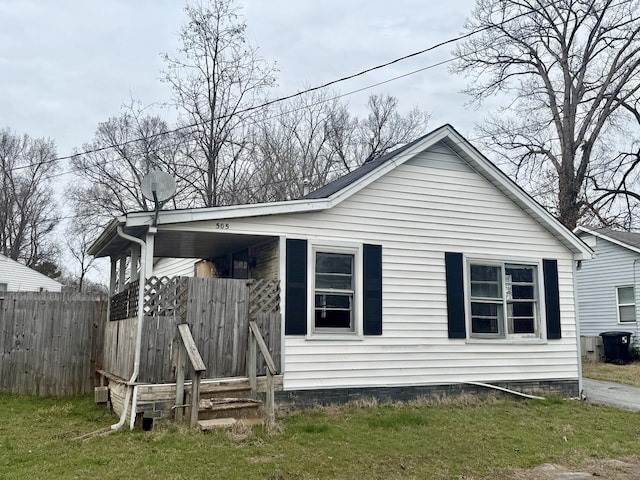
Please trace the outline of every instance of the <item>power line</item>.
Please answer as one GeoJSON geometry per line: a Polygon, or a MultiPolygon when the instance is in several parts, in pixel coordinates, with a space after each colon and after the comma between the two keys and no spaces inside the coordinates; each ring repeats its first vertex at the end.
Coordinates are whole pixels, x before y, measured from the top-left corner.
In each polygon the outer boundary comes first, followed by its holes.
{"type": "MultiPolygon", "coordinates": [[[[452,62],[455,58],[450,58],[385,80],[347,92],[332,96],[332,97],[320,100],[316,102],[274,114],[258,121],[252,121],[248,123],[251,125],[255,125],[266,120],[270,120],[308,108],[326,103],[358,93],[382,85],[443,65],[452,62]]],[[[74,172],[84,170],[78,167],[69,169],[65,171],[44,176],[44,178],[50,179],[60,177],[74,172]]],[[[89,150],[69,157],[60,157],[60,159],[65,159],[90,153],[95,153],[99,150],[89,150]]],[[[114,145],[100,149],[100,151],[116,147],[124,144],[116,144],[114,145]]],[[[102,164],[113,163],[116,159],[111,160],[106,160],[102,164]]],[[[147,136],[133,141],[139,141],[153,137],[147,136]]],[[[153,136],[159,136],[166,133],[160,132],[153,136]]],[[[15,169],[28,167],[28,166],[15,168],[15,169]]]]}
{"type": "MultiPolygon", "coordinates": [[[[311,87],[296,93],[263,102],[263,103],[238,110],[232,113],[214,117],[213,120],[221,120],[231,116],[251,112],[288,100],[344,82],[387,67],[403,61],[432,51],[449,44],[454,43],[491,28],[487,26],[446,40],[419,51],[408,54],[385,63],[374,66],[350,75],[344,76],[317,86],[311,87]]],[[[11,170],[20,170],[39,165],[51,163],[58,161],[71,159],[77,156],[100,152],[147,140],[196,127],[206,122],[195,122],[189,124],[153,134],[145,137],[141,137],[105,146],[82,151],[71,155],[61,156],[32,164],[15,167],[11,170]]],[[[430,66],[400,76],[394,79],[401,78],[434,67],[430,66]]],[[[395,80],[391,79],[371,86],[356,90],[354,93],[395,80]]],[[[433,66],[449,62],[454,59],[450,59],[433,66]]],[[[518,18],[521,14],[502,23],[518,18]]]]}
{"type": "MultiPolygon", "coordinates": [[[[299,92],[264,102],[260,104],[241,109],[229,114],[221,115],[205,121],[196,122],[146,136],[87,150],[70,155],[62,156],[35,163],[12,168],[12,171],[24,169],[39,165],[51,163],[58,161],[71,159],[75,157],[92,153],[97,153],[115,148],[121,147],[138,142],[151,139],[189,129],[214,120],[221,120],[231,116],[254,111],[288,100],[344,82],[387,67],[411,58],[419,56],[447,45],[455,43],[496,27],[500,27],[520,18],[530,15],[530,12],[524,12],[495,24],[486,25],[471,31],[443,41],[426,48],[397,58],[388,62],[374,66],[350,75],[344,76],[317,86],[308,88],[299,92]]],[[[446,60],[373,85],[356,90],[352,92],[334,97],[339,98],[371,88],[450,62],[455,59],[451,58],[446,60]]],[[[55,175],[60,176],[70,172],[55,175]]]]}

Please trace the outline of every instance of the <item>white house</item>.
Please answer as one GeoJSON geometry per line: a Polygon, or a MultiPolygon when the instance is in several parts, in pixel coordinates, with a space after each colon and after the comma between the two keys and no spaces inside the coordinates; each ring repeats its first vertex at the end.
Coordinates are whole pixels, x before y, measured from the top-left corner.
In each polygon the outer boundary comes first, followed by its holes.
{"type": "Polygon", "coordinates": [[[1,254],[0,255],[0,292],[5,291],[11,292],[30,291],[41,291],[60,292],[62,288],[62,284],[32,269],[1,254]]]}
{"type": "Polygon", "coordinates": [[[150,212],[133,213],[114,219],[90,250],[96,256],[112,256],[112,276],[117,277],[116,259],[131,254],[136,265],[139,251],[118,229],[145,242],[142,271],[150,277],[154,257],[211,259],[219,275],[240,278],[276,278],[281,284],[280,310],[283,315],[282,362],[282,390],[277,399],[312,402],[328,398],[348,398],[354,392],[405,398],[433,386],[485,383],[525,390],[542,388],[566,395],[579,394],[580,364],[574,285],[575,263],[591,257],[591,250],[547,212],[448,124],[393,152],[364,164],[358,169],[297,201],[159,212],[156,226],[150,212]]]}
{"type": "Polygon", "coordinates": [[[640,278],[640,234],[636,233],[617,231],[606,228],[593,228],[582,226],[576,228],[575,233],[594,250],[594,258],[582,263],[576,274],[578,304],[583,355],[593,359],[599,359],[602,355],[602,340],[599,334],[610,331],[630,332],[634,339],[639,338],[640,329],[636,283],[640,278]]]}

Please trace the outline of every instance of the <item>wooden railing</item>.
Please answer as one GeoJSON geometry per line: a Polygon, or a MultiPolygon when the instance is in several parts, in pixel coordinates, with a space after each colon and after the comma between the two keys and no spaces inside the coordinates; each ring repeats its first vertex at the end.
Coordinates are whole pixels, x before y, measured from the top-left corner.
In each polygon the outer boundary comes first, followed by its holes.
{"type": "Polygon", "coordinates": [[[267,381],[265,405],[265,412],[267,424],[267,428],[272,429],[275,425],[275,385],[274,376],[278,373],[272,357],[256,322],[252,320],[249,323],[249,340],[247,356],[248,368],[248,374],[252,396],[255,399],[257,395],[257,347],[259,347],[260,351],[264,358],[266,365],[266,373],[267,381]]]}
{"type": "Polygon", "coordinates": [[[195,428],[197,424],[199,407],[200,393],[200,385],[201,377],[206,368],[195,343],[188,324],[179,324],[178,328],[180,340],[178,343],[178,351],[176,373],[176,401],[175,420],[178,422],[182,421],[184,405],[184,394],[185,376],[186,356],[188,356],[194,371],[194,375],[192,379],[191,405],[190,412],[190,427],[195,428]]]}

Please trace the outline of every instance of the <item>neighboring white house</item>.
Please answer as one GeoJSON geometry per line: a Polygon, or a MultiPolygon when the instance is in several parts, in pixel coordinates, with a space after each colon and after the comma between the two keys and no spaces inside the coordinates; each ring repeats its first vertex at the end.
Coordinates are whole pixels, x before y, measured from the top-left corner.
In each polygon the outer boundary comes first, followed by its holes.
{"type": "Polygon", "coordinates": [[[600,332],[617,331],[632,333],[635,340],[639,335],[638,291],[636,284],[640,278],[640,234],[613,230],[606,228],[593,228],[580,226],[573,231],[595,251],[594,258],[583,262],[576,275],[578,298],[578,304],[583,355],[593,359],[598,359],[602,356],[600,332]]]}
{"type": "Polygon", "coordinates": [[[11,292],[30,291],[43,291],[60,292],[62,288],[62,284],[28,267],[5,256],[0,254],[0,292],[5,291],[11,292]]]}
{"type": "Polygon", "coordinates": [[[96,256],[112,256],[112,274],[117,274],[116,261],[138,247],[117,234],[117,229],[146,241],[146,277],[151,276],[151,257],[210,258],[218,270],[237,278],[259,278],[260,274],[281,281],[283,394],[320,399],[339,391],[348,397],[350,389],[403,392],[409,388],[477,382],[493,383],[514,388],[544,388],[571,395],[579,394],[580,359],[576,325],[574,274],[576,261],[590,258],[591,250],[547,212],[448,124],[397,150],[370,162],[302,199],[283,202],[160,212],[155,227],[150,212],[133,213],[113,220],[89,251],[96,256]]]}

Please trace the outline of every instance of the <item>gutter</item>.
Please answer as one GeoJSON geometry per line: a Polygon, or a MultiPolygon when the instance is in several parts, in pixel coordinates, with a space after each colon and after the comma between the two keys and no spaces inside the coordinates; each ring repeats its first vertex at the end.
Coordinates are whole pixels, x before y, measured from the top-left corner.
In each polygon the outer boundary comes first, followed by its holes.
{"type": "MultiPolygon", "coordinates": [[[[140,265],[140,273],[138,299],[137,325],[135,349],[134,364],[133,372],[127,384],[127,391],[125,397],[123,409],[118,423],[111,425],[111,430],[118,430],[124,425],[127,414],[128,405],[131,398],[132,390],[139,373],[141,350],[142,330],[144,314],[144,278],[146,254],[146,243],[142,240],[136,237],[124,233],[121,225],[117,225],[117,234],[121,237],[125,239],[138,244],[141,246],[140,265]]],[[[132,417],[134,414],[132,405],[132,417]]],[[[133,392],[137,394],[137,389],[133,392]]],[[[133,402],[136,403],[135,397],[133,402]]]]}

